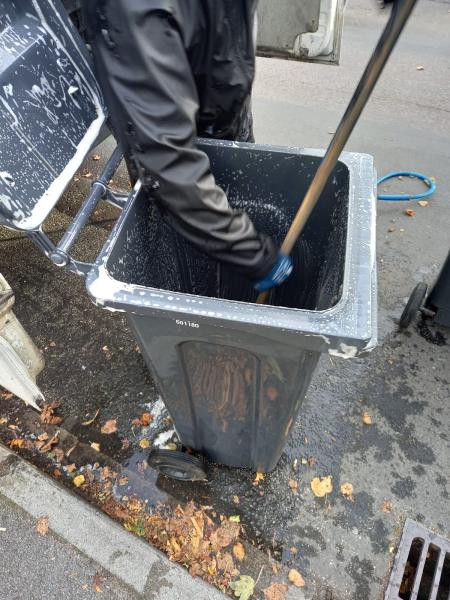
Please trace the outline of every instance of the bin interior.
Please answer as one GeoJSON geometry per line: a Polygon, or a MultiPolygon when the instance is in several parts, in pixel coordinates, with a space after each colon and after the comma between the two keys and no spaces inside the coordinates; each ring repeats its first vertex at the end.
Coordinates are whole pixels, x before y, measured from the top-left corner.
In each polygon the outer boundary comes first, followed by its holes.
{"type": "MultiPolygon", "coordinates": [[[[138,194],[109,256],[106,267],[112,277],[121,282],[177,292],[249,302],[254,302],[257,296],[250,281],[225,266],[218,264],[200,252],[165,223],[153,201],[143,193],[138,194]]],[[[248,212],[257,229],[271,235],[276,244],[280,245],[319,164],[321,158],[287,149],[282,151],[258,147],[212,144],[201,146],[208,153],[216,180],[226,192],[233,207],[248,212]]],[[[309,310],[324,310],[336,304],[341,297],[344,274],[349,192],[349,171],[345,164],[339,162],[292,253],[295,267],[289,282],[272,292],[271,305],[309,310]]]]}

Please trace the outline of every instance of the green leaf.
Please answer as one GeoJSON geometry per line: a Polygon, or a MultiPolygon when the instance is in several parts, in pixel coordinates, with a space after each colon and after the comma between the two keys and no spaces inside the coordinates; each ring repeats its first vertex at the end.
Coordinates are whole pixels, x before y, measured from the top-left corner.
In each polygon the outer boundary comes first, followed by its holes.
{"type": "Polygon", "coordinates": [[[143,522],[142,521],[138,521],[138,522],[125,523],[125,525],[124,525],[127,530],[132,532],[141,537],[145,536],[145,527],[143,522]]]}
{"type": "Polygon", "coordinates": [[[239,579],[235,581],[230,583],[230,588],[234,591],[234,595],[242,600],[249,600],[250,596],[252,595],[254,590],[255,582],[252,577],[245,575],[241,575],[239,579]]]}
{"type": "Polygon", "coordinates": [[[229,521],[232,522],[236,523],[240,523],[240,516],[238,515],[234,515],[229,517],[229,521]]]}

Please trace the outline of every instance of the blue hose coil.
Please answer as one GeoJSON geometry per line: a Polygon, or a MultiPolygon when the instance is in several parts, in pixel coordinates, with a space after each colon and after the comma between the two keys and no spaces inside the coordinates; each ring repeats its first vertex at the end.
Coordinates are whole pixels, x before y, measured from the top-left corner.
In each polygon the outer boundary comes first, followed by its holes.
{"type": "Polygon", "coordinates": [[[392,172],[378,179],[377,186],[379,185],[387,180],[401,176],[409,177],[413,177],[421,180],[428,186],[428,190],[422,193],[413,195],[405,194],[378,194],[378,200],[389,201],[396,201],[419,200],[427,197],[433,194],[436,189],[435,183],[428,177],[421,173],[412,171],[399,171],[397,172],[392,172]]]}

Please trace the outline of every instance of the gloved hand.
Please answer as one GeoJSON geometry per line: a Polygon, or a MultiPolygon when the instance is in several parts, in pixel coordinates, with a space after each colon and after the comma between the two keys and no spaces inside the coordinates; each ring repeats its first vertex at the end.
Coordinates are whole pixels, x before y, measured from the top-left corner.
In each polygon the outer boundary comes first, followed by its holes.
{"type": "Polygon", "coordinates": [[[256,291],[261,292],[268,290],[283,283],[290,275],[293,269],[293,263],[291,257],[283,254],[280,251],[276,262],[272,269],[266,277],[256,283],[254,287],[256,291]]]}

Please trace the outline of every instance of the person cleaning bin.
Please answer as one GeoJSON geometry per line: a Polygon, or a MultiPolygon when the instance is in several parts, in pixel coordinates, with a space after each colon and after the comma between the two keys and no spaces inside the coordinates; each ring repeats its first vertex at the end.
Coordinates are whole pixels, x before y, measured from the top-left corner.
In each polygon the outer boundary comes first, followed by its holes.
{"type": "Polygon", "coordinates": [[[97,76],[100,82],[115,134],[125,149],[132,180],[140,179],[150,201],[154,202],[167,222],[185,238],[220,263],[229,265],[252,280],[260,291],[281,284],[292,271],[292,259],[279,253],[270,237],[257,229],[244,211],[231,208],[225,193],[215,180],[206,154],[195,146],[195,136],[229,140],[254,141],[250,97],[255,68],[256,0],[195,2],[155,0],[143,3],[138,0],[86,0],[84,5],[87,34],[93,50],[97,76]]]}

